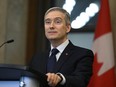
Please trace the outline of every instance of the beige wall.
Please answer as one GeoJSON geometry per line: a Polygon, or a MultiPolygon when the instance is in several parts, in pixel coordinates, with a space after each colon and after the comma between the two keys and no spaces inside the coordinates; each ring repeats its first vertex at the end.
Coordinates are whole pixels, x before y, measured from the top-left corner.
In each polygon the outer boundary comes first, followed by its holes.
{"type": "Polygon", "coordinates": [[[112,28],[114,41],[114,45],[115,55],[115,64],[116,62],[116,0],[109,0],[110,4],[111,17],[112,28]]]}
{"type": "MultiPolygon", "coordinates": [[[[0,0],[0,44],[3,44],[1,43],[5,41],[6,31],[6,16],[7,12],[6,11],[7,7],[7,3],[6,2],[8,1],[4,0],[0,0]]],[[[5,52],[5,48],[1,47],[3,48],[0,48],[0,62],[3,63],[4,61],[5,52]]]]}
{"type": "Polygon", "coordinates": [[[1,49],[0,47],[0,63],[15,64],[25,64],[25,59],[26,43],[26,39],[27,23],[27,12],[28,0],[0,0],[0,44],[1,44],[6,41],[10,39],[14,39],[14,41],[15,42],[4,45],[1,49]]]}

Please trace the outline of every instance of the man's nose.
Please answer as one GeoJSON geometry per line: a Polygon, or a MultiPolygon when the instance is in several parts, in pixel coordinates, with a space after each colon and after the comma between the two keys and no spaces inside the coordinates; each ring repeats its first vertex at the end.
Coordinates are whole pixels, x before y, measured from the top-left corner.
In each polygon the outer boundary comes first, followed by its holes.
{"type": "Polygon", "coordinates": [[[50,25],[50,28],[53,29],[54,27],[54,22],[52,21],[50,25]]]}

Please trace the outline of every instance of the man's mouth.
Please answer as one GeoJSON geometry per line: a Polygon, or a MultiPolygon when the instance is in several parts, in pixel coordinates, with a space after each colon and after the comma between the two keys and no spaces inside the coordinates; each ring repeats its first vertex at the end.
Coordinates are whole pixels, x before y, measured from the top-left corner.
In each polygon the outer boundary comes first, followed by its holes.
{"type": "Polygon", "coordinates": [[[53,33],[57,33],[57,31],[48,31],[48,33],[55,34],[53,33]]]}

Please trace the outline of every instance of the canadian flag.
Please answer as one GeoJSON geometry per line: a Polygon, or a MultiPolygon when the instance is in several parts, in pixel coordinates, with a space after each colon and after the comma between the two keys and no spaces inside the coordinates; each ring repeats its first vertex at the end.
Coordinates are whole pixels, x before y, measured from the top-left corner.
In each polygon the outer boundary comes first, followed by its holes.
{"type": "Polygon", "coordinates": [[[93,75],[88,86],[89,87],[116,87],[116,84],[115,69],[114,57],[113,44],[112,33],[111,29],[110,16],[109,4],[108,0],[101,0],[101,4],[99,13],[97,22],[95,34],[93,46],[93,51],[95,56],[94,58],[93,71],[93,75]]]}

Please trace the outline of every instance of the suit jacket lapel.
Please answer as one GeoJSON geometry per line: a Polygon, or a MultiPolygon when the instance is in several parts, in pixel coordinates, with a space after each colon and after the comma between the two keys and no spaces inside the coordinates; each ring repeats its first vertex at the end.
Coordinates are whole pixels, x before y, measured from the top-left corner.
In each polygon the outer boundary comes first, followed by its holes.
{"type": "Polygon", "coordinates": [[[55,69],[57,69],[54,71],[58,72],[65,62],[68,61],[69,58],[73,51],[72,48],[73,50],[74,45],[70,42],[61,55],[58,61],[55,69]]]}

